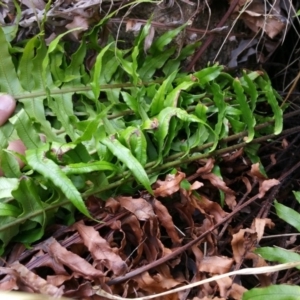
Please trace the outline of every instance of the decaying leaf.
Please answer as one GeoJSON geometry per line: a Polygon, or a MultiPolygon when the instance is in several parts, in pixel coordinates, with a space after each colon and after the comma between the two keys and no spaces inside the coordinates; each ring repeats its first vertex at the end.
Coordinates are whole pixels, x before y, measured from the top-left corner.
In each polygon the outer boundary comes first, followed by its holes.
{"type": "Polygon", "coordinates": [[[211,184],[219,189],[225,193],[225,201],[231,210],[232,209],[236,206],[235,195],[234,191],[227,187],[225,182],[218,176],[216,174],[212,173],[212,170],[214,166],[214,160],[210,158],[211,159],[208,159],[204,167],[199,168],[196,172],[198,174],[204,179],[209,180],[211,184]]]}
{"type": "Polygon", "coordinates": [[[178,232],[176,229],[174,224],[172,218],[167,209],[161,202],[156,199],[154,199],[153,204],[155,213],[157,216],[162,225],[166,230],[173,243],[176,245],[179,245],[181,241],[179,237],[178,232]]]}
{"type": "Polygon", "coordinates": [[[16,271],[18,275],[18,279],[22,281],[26,286],[31,288],[33,292],[37,292],[42,294],[51,296],[55,297],[59,297],[62,296],[63,292],[63,287],[59,288],[55,287],[55,286],[50,284],[44,279],[29,270],[23,265],[19,263],[16,262],[10,266],[10,267],[16,271]]]}
{"type": "Polygon", "coordinates": [[[252,223],[251,225],[251,229],[255,230],[255,231],[257,234],[257,242],[259,242],[263,236],[264,234],[265,228],[266,226],[271,229],[274,228],[275,224],[273,223],[271,219],[267,218],[261,219],[263,218],[255,218],[252,223]]]}
{"type": "Polygon", "coordinates": [[[165,197],[169,196],[173,194],[179,190],[181,181],[185,178],[185,174],[181,172],[177,172],[176,175],[172,174],[168,174],[166,177],[165,181],[157,180],[156,185],[155,183],[154,195],[157,197],[165,197]]]}
{"type": "MultiPolygon", "coordinates": [[[[135,280],[138,284],[141,289],[147,292],[147,294],[151,295],[160,293],[181,285],[184,282],[181,280],[177,280],[173,278],[170,273],[166,274],[158,273],[153,276],[152,276],[147,272],[146,272],[135,278],[135,280]]],[[[164,297],[164,299],[175,300],[179,299],[178,295],[179,294],[175,293],[164,297]]]]}
{"type": "Polygon", "coordinates": [[[121,206],[125,208],[129,211],[136,215],[136,217],[140,220],[147,220],[153,217],[154,217],[154,212],[152,207],[150,203],[148,203],[145,199],[141,198],[125,197],[117,197],[116,200],[118,200],[121,206]]]}
{"type": "Polygon", "coordinates": [[[223,256],[210,256],[208,257],[204,257],[201,262],[199,266],[199,271],[203,272],[207,272],[215,274],[221,274],[229,272],[233,264],[234,260],[230,258],[223,256]]]}
{"type": "Polygon", "coordinates": [[[63,247],[52,237],[45,246],[44,246],[48,252],[50,256],[74,272],[74,276],[81,276],[84,278],[90,279],[100,278],[104,276],[103,272],[94,268],[94,267],[85,260],[72,252],[67,250],[63,247]]]}
{"type": "Polygon", "coordinates": [[[273,38],[279,34],[283,32],[283,31],[287,25],[287,21],[281,9],[280,5],[280,1],[276,0],[272,5],[268,6],[262,1],[258,0],[250,1],[240,0],[238,4],[235,9],[236,12],[243,11],[239,18],[243,19],[246,24],[250,29],[256,33],[261,30],[267,34],[271,38],[273,38]]]}
{"type": "Polygon", "coordinates": [[[69,34],[72,34],[76,40],[79,40],[79,36],[82,32],[86,31],[89,27],[89,25],[87,19],[80,16],[74,16],[74,17],[71,23],[67,24],[66,27],[68,30],[76,28],[80,28],[78,30],[74,31],[73,31],[69,34]]]}
{"type": "Polygon", "coordinates": [[[110,270],[117,276],[123,275],[127,270],[127,266],[125,262],[113,251],[107,241],[101,237],[97,231],[91,226],[85,226],[82,222],[78,222],[73,225],[78,231],[82,239],[84,244],[90,252],[94,260],[94,265],[98,270],[102,264],[110,270]]]}
{"type": "Polygon", "coordinates": [[[241,229],[235,234],[233,234],[231,243],[232,247],[233,254],[234,260],[238,263],[242,262],[245,258],[247,254],[256,244],[257,238],[257,234],[254,230],[250,229],[241,229]]]}
{"type": "Polygon", "coordinates": [[[263,198],[268,191],[274,186],[280,184],[280,181],[276,179],[267,179],[265,175],[262,174],[259,168],[259,163],[257,163],[252,165],[250,172],[248,172],[248,174],[256,179],[258,179],[257,180],[259,184],[259,192],[258,196],[259,198],[263,198]]]}

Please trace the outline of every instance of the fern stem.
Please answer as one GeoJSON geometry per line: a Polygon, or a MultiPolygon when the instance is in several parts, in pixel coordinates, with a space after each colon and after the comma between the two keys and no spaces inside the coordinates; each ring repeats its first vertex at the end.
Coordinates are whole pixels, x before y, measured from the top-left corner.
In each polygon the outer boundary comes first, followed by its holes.
{"type": "MultiPolygon", "coordinates": [[[[129,88],[137,86],[148,86],[152,84],[161,83],[162,83],[162,79],[158,80],[156,80],[149,82],[142,82],[135,85],[132,83],[128,83],[108,84],[104,84],[100,85],[100,89],[103,90],[121,88],[129,88]]],[[[52,96],[53,95],[71,93],[81,92],[88,91],[92,91],[92,87],[89,85],[83,86],[85,85],[77,85],[79,86],[65,87],[64,87],[60,89],[55,88],[50,90],[52,96]]],[[[18,95],[14,95],[14,98],[17,100],[32,98],[44,96],[46,97],[48,93],[44,90],[39,90],[41,91],[28,92],[18,95]]]]}
{"type": "MultiPolygon", "coordinates": [[[[272,134],[253,139],[251,143],[242,142],[235,145],[223,148],[215,151],[211,153],[198,154],[191,157],[176,160],[168,158],[170,161],[163,164],[147,171],[148,175],[164,169],[172,168],[183,164],[190,163],[197,160],[211,157],[216,156],[233,151],[254,143],[259,143],[276,137],[279,135],[272,134]]],[[[122,175],[115,177],[116,181],[104,187],[100,187],[99,189],[93,190],[89,192],[83,193],[82,196],[85,197],[118,187],[122,184],[134,180],[133,176],[125,179],[118,179],[121,177],[127,177],[130,173],[126,171],[122,175]]],[[[282,131],[281,135],[282,134],[288,135],[300,131],[300,126],[292,128],[282,131]]],[[[232,141],[247,135],[247,132],[243,132],[229,137],[223,140],[232,141]]],[[[149,168],[155,164],[155,162],[151,162],[145,166],[145,169],[149,168]]],[[[200,147],[209,147],[214,143],[209,143],[210,145],[206,144],[200,147]]],[[[269,122],[259,125],[261,129],[263,125],[268,126],[269,122]]]]}

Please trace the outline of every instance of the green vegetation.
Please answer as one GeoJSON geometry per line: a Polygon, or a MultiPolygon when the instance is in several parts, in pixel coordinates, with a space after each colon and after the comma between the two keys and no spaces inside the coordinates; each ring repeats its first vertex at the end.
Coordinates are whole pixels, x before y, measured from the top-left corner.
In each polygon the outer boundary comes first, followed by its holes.
{"type": "MultiPolygon", "coordinates": [[[[132,194],[138,189],[145,188],[151,194],[151,185],[161,173],[180,165],[183,169],[186,163],[208,156],[219,148],[225,149],[233,144],[225,140],[231,135],[248,130],[246,142],[250,143],[255,137],[274,132],[278,135],[282,128],[282,112],[278,104],[278,98],[266,75],[259,72],[245,72],[238,78],[234,78],[218,65],[213,65],[192,74],[182,72],[181,63],[198,45],[189,45],[178,54],[171,41],[182,29],[174,29],[160,36],[151,46],[146,55],[142,46],[150,27],[146,25],[136,39],[132,49],[118,49],[113,41],[103,48],[92,42],[100,29],[96,27],[82,37],[82,41],[72,55],[66,55],[71,43],[63,40],[63,35],[57,37],[47,47],[42,34],[33,37],[25,43],[12,45],[8,42],[9,36],[0,29],[1,60],[0,65],[0,91],[11,95],[18,101],[15,115],[0,128],[1,168],[5,176],[0,178],[1,218],[0,231],[1,253],[11,240],[30,244],[43,236],[45,226],[54,220],[54,216],[67,219],[69,224],[74,221],[74,207],[87,216],[90,216],[83,200],[90,195],[96,195],[105,199],[114,194],[128,192],[132,194]],[[20,139],[27,148],[25,155],[6,150],[8,143],[20,139]],[[85,67],[87,54],[92,50],[97,51],[94,66],[89,70],[85,67]],[[261,114],[257,107],[258,103],[269,103],[270,115],[261,114]],[[254,125],[265,124],[262,131],[255,130],[254,125]],[[25,164],[21,171],[16,157],[25,164]],[[274,127],[269,121],[274,120],[274,127]],[[46,136],[42,140],[40,134],[46,136]]],[[[251,159],[259,159],[251,153],[251,159]]]]}

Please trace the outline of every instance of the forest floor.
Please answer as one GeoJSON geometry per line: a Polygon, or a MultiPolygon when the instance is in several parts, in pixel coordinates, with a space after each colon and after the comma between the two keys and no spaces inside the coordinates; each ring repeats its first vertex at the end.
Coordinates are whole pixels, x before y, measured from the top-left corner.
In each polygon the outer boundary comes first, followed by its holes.
{"type": "MultiPolygon", "coordinates": [[[[103,199],[98,192],[85,198],[85,204],[93,219],[87,217],[80,213],[75,213],[73,224],[69,225],[58,219],[46,228],[43,236],[32,245],[11,241],[2,256],[0,284],[0,290],[9,291],[14,290],[77,299],[121,299],[130,298],[151,299],[189,299],[258,299],[244,296],[245,292],[254,288],[283,284],[296,285],[300,283],[299,270],[291,268],[275,272],[270,269],[269,273],[249,275],[236,273],[230,276],[226,273],[245,269],[263,267],[298,260],[293,255],[299,251],[299,239],[300,221],[296,220],[298,216],[300,193],[300,150],[299,89],[300,67],[299,59],[300,21],[295,16],[298,8],[289,1],[273,1],[273,5],[266,6],[266,1],[220,1],[169,1],[159,3],[118,1],[74,1],[54,1],[47,9],[47,3],[41,0],[23,1],[18,11],[11,0],[0,2],[0,21],[9,36],[8,30],[16,37],[9,42],[13,45],[21,45],[40,32],[44,22],[45,36],[48,45],[58,36],[66,31],[81,27],[64,37],[64,42],[70,44],[70,56],[77,49],[85,33],[111,13],[95,40],[102,47],[108,46],[112,35],[118,42],[118,46],[125,49],[134,43],[134,39],[146,23],[150,22],[151,28],[144,42],[144,52],[148,51],[155,39],[165,33],[184,24],[188,24],[171,43],[177,47],[176,57],[183,48],[197,41],[202,42],[181,65],[183,71],[194,72],[217,62],[233,77],[241,76],[243,69],[260,72],[265,71],[283,102],[284,110],[282,132],[264,139],[264,133],[245,151],[244,147],[225,152],[217,150],[216,154],[162,172],[151,186],[153,191],[152,195],[143,189],[136,190],[131,194],[129,190],[117,190],[113,196],[103,199]],[[154,295],[185,286],[185,288],[159,297],[154,295]],[[290,260],[277,250],[282,249],[291,253],[290,260]],[[186,286],[202,280],[208,280],[199,286],[186,286]],[[213,275],[220,275],[220,278],[211,280],[213,275]]],[[[270,114],[270,104],[261,102],[256,105],[262,116],[270,114]]],[[[85,61],[87,69],[91,69],[95,62],[97,53],[91,51],[85,61]]],[[[245,135],[226,145],[233,146],[246,139],[245,135]]]]}

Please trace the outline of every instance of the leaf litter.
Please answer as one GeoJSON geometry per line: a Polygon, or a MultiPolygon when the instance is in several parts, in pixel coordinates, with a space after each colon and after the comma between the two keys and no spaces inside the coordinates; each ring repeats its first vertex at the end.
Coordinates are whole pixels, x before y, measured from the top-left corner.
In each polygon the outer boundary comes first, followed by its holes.
{"type": "MultiPolygon", "coordinates": [[[[69,227],[60,227],[47,239],[27,250],[16,244],[4,259],[8,262],[7,266],[1,268],[2,274],[0,289],[8,291],[28,291],[56,297],[62,296],[77,299],[106,299],[105,293],[130,298],[142,297],[168,291],[191,283],[210,278],[215,275],[224,275],[233,270],[239,270],[243,263],[254,267],[267,266],[266,260],[253,252],[263,235],[266,227],[273,228],[274,224],[269,218],[254,218],[249,227],[235,223],[243,213],[237,209],[239,200],[238,196],[242,190],[247,193],[244,176],[251,187],[255,182],[259,182],[259,189],[256,189],[256,199],[261,198],[273,185],[263,183],[270,181],[259,170],[258,165],[249,166],[249,172],[242,171],[239,177],[228,186],[226,177],[222,178],[212,173],[215,165],[213,158],[196,162],[195,174],[187,175],[179,170],[166,175],[164,180],[159,178],[152,186],[155,196],[143,193],[138,197],[121,196],[111,197],[105,202],[92,195],[87,201],[87,206],[93,217],[101,220],[100,224],[85,217],[69,227]],[[208,233],[200,241],[175,257],[153,268],[151,266],[156,260],[167,257],[204,233],[208,233]],[[236,203],[225,201],[224,208],[220,204],[220,192],[233,198],[236,203]],[[225,223],[228,229],[222,237],[222,226],[215,226],[225,221],[233,211],[235,215],[225,223]],[[133,271],[137,272],[135,276],[122,280],[133,271]],[[143,267],[147,267],[146,271],[138,272],[143,267]],[[116,279],[119,283],[111,284],[116,279]]],[[[241,281],[231,277],[225,277],[186,291],[177,292],[158,299],[240,299],[246,290],[241,281]]],[[[270,275],[262,274],[257,279],[264,284],[270,283],[270,275]]],[[[233,161],[239,160],[238,154],[233,161]]]]}

